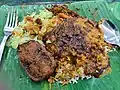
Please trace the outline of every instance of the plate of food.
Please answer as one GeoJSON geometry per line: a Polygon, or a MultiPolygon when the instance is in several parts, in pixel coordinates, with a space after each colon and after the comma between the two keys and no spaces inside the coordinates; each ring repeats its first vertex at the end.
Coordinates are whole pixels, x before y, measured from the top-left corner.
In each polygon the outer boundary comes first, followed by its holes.
{"type": "MultiPolygon", "coordinates": [[[[99,21],[103,19],[109,19],[117,26],[119,25],[115,19],[112,15],[112,11],[108,13],[109,10],[107,2],[103,1],[84,1],[82,2],[77,2],[66,4],[59,4],[37,5],[33,5],[11,6],[1,6],[0,10],[2,13],[0,19],[2,20],[0,24],[3,28],[6,18],[7,10],[17,8],[18,16],[18,25],[14,29],[6,44],[3,56],[2,61],[0,76],[1,81],[11,90],[23,90],[27,89],[32,90],[91,90],[107,90],[105,89],[112,90],[118,90],[119,88],[120,60],[119,62],[120,51],[118,47],[109,43],[105,41],[104,36],[104,31],[98,26],[100,25],[99,21]]],[[[2,40],[3,31],[1,27],[0,35],[2,40]]]]}

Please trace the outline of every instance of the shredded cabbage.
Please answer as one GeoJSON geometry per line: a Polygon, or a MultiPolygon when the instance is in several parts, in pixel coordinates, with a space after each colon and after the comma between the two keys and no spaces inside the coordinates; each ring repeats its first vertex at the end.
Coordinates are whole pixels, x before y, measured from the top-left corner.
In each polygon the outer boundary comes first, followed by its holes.
{"type": "Polygon", "coordinates": [[[8,46],[10,46],[15,49],[19,46],[18,45],[25,43],[31,40],[33,40],[37,41],[41,44],[43,44],[42,40],[38,40],[37,37],[36,35],[36,37],[32,39],[31,37],[30,39],[30,36],[26,34],[25,36],[25,33],[22,37],[18,36],[12,36],[10,39],[8,44],[11,44],[8,46]]]}
{"type": "Polygon", "coordinates": [[[10,43],[9,43],[12,48],[16,49],[21,41],[21,38],[18,36],[15,37],[14,35],[13,37],[11,37],[10,43]]]}
{"type": "MultiPolygon", "coordinates": [[[[15,49],[19,46],[18,45],[25,43],[31,40],[33,40],[37,41],[42,44],[43,44],[42,40],[38,40],[37,37],[38,37],[36,34],[35,38],[31,38],[29,33],[27,32],[23,29],[25,25],[27,25],[27,22],[26,24],[24,19],[23,20],[21,23],[20,21],[18,26],[14,28],[13,33],[13,34],[10,38],[7,43],[8,46],[10,46],[15,49]]],[[[38,18],[40,18],[42,21],[42,28],[40,33],[42,33],[46,32],[47,27],[50,22],[50,20],[49,19],[53,17],[53,16],[52,12],[50,12],[44,8],[45,9],[40,10],[40,13],[38,14],[35,13],[37,12],[34,12],[29,16],[34,18],[34,20],[38,18]]]]}
{"type": "Polygon", "coordinates": [[[52,17],[53,16],[52,12],[47,11],[49,10],[43,9],[45,10],[40,10],[40,11],[39,15],[41,19],[48,19],[52,17]]]}

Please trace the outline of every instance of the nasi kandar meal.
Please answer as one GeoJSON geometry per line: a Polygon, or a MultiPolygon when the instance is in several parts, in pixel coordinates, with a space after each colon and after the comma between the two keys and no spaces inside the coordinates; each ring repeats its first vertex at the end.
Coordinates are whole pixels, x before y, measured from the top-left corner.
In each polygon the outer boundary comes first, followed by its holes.
{"type": "Polygon", "coordinates": [[[55,5],[50,8],[45,8],[41,10],[39,14],[34,13],[30,15],[24,17],[23,21],[19,23],[19,25],[15,28],[9,41],[9,45],[14,48],[18,48],[19,61],[21,65],[29,77],[34,81],[40,81],[46,79],[51,83],[56,82],[58,82],[64,85],[64,84],[73,83],[77,83],[77,80],[86,78],[87,79],[93,77],[98,78],[107,74],[111,71],[109,57],[108,58],[108,53],[112,46],[106,42],[104,40],[104,34],[100,28],[99,29],[99,24],[93,21],[86,18],[80,16],[76,13],[73,11],[68,9],[66,6],[62,5],[55,5]]]}

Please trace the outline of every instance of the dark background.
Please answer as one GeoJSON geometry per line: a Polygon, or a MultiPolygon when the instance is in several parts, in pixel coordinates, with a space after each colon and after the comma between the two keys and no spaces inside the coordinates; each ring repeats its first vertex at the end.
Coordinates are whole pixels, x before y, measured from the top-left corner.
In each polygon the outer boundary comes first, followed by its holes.
{"type": "MultiPolygon", "coordinates": [[[[41,2],[62,2],[67,1],[65,2],[72,1],[88,1],[86,0],[0,0],[0,5],[7,4],[14,4],[12,5],[19,4],[23,4],[23,3],[27,4],[41,2]]],[[[107,0],[105,1],[111,2],[120,1],[120,0],[107,0]]]]}

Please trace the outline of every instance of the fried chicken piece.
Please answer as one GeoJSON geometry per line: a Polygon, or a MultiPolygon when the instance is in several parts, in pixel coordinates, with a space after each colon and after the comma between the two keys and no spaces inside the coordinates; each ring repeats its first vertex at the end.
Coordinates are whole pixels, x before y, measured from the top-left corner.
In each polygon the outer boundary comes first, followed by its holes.
{"type": "Polygon", "coordinates": [[[32,40],[33,41],[30,41],[27,43],[20,45],[19,46],[18,50],[20,61],[20,63],[25,70],[29,76],[33,81],[39,81],[44,79],[49,78],[49,76],[53,74],[56,66],[56,62],[52,56],[48,51],[46,51],[45,47],[37,42],[32,40]]]}

